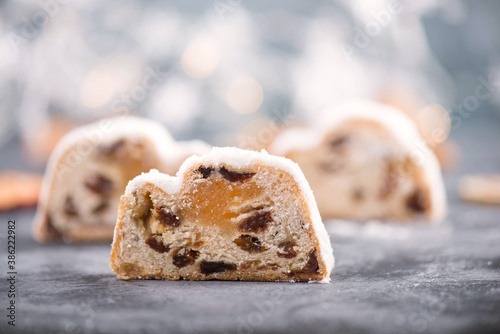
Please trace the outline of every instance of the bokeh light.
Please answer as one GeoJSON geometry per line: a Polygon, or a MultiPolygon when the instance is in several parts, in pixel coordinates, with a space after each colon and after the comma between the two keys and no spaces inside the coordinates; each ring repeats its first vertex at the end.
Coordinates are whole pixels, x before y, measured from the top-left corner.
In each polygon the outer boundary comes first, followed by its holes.
{"type": "Polygon", "coordinates": [[[235,112],[242,114],[248,114],[257,111],[263,102],[264,94],[262,87],[254,78],[248,77],[239,77],[231,82],[228,86],[226,94],[227,103],[235,112]]]}

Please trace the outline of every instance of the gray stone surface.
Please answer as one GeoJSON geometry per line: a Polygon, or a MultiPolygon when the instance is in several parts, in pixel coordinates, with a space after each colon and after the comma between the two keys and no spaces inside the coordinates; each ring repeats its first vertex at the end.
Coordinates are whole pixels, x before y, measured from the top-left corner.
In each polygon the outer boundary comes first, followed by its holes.
{"type": "Polygon", "coordinates": [[[5,278],[0,281],[1,333],[231,333],[461,333],[477,333],[500,332],[500,207],[465,204],[458,201],[455,191],[458,175],[463,172],[498,171],[500,164],[500,132],[497,124],[484,121],[467,123],[455,138],[464,148],[464,163],[460,170],[447,175],[446,180],[450,201],[449,218],[439,226],[397,226],[374,224],[359,225],[344,223],[329,226],[337,262],[330,284],[236,282],[211,281],[207,282],[119,281],[108,267],[110,244],[72,245],[58,244],[40,245],[33,241],[30,234],[32,210],[0,214],[0,270],[4,278],[6,273],[6,227],[8,219],[17,219],[17,316],[15,329],[7,325],[6,312],[8,283],[5,278]]]}

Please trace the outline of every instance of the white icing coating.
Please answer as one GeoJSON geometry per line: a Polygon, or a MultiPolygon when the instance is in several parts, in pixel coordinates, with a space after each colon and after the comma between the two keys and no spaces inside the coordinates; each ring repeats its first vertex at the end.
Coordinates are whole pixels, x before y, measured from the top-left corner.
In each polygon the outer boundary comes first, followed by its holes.
{"type": "MultiPolygon", "coordinates": [[[[314,230],[319,242],[321,257],[326,266],[328,273],[334,268],[334,259],[333,252],[328,234],[322,221],[320,215],[314,196],[310,187],[298,164],[288,159],[271,155],[264,150],[258,152],[226,147],[224,148],[217,147],[212,149],[209,153],[203,156],[192,156],[185,161],[177,173],[176,177],[172,177],[154,170],[143,174],[130,181],[126,190],[126,194],[130,194],[139,189],[146,184],[153,184],[169,194],[176,194],[180,192],[185,173],[192,167],[199,164],[208,164],[217,166],[222,164],[226,164],[236,169],[244,169],[256,163],[260,163],[267,166],[276,168],[284,171],[291,175],[297,183],[304,195],[311,214],[311,218],[314,230]]],[[[331,278],[327,277],[322,282],[329,282],[331,278]]]]}
{"type": "Polygon", "coordinates": [[[378,123],[390,132],[395,140],[419,162],[419,166],[424,170],[424,177],[429,186],[433,210],[429,220],[437,222],[443,219],[447,210],[446,196],[439,163],[435,155],[429,148],[419,131],[415,123],[403,112],[394,107],[373,101],[356,101],[342,104],[334,108],[330,114],[318,120],[319,124],[309,128],[291,129],[286,130],[277,135],[269,150],[274,154],[285,156],[291,151],[305,151],[320,145],[327,134],[342,126],[346,122],[354,120],[368,120],[378,123]]]}
{"type": "Polygon", "coordinates": [[[318,120],[318,123],[312,127],[302,128],[292,128],[284,131],[278,134],[275,139],[269,150],[274,154],[281,155],[285,155],[292,150],[307,150],[320,144],[329,131],[330,132],[339,127],[345,122],[355,120],[369,120],[378,123],[386,128],[403,145],[408,149],[415,148],[415,139],[423,140],[420,135],[416,124],[407,116],[401,111],[391,106],[373,101],[356,101],[342,104],[337,106],[327,115],[318,120]]]}
{"type": "Polygon", "coordinates": [[[146,138],[154,144],[160,158],[164,161],[169,161],[171,158],[171,152],[176,152],[176,143],[167,130],[160,123],[150,120],[138,117],[130,116],[118,116],[120,117],[108,118],[86,125],[77,128],[71,131],[60,140],[50,157],[50,162],[57,162],[68,149],[75,145],[85,142],[93,146],[111,144],[122,138],[132,139],[137,138],[146,138]]]}

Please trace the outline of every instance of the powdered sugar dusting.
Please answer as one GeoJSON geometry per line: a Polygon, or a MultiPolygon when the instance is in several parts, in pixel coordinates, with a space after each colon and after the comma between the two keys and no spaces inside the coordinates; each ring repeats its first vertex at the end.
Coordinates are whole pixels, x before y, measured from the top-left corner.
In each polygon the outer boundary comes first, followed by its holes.
{"type": "Polygon", "coordinates": [[[180,192],[182,185],[182,178],[171,176],[167,174],[161,173],[157,169],[153,169],[147,173],[143,173],[132,180],[128,183],[125,193],[130,194],[136,191],[146,184],[150,184],[154,185],[158,187],[164,191],[169,194],[176,194],[180,192]]]}
{"type": "Polygon", "coordinates": [[[285,155],[292,150],[307,150],[320,144],[324,137],[330,132],[341,126],[345,122],[358,119],[363,120],[370,120],[380,124],[392,133],[398,141],[408,149],[414,148],[417,143],[415,139],[420,137],[418,130],[414,122],[401,111],[391,106],[382,104],[374,101],[355,101],[342,104],[336,107],[327,115],[317,120],[318,124],[313,125],[311,128],[292,128],[279,133],[269,150],[274,154],[285,155]]]}

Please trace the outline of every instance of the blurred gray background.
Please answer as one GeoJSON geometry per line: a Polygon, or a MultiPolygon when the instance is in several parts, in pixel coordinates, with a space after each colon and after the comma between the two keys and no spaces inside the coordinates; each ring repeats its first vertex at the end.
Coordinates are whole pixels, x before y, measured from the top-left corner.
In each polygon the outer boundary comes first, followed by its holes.
{"type": "MultiPolygon", "coordinates": [[[[143,115],[163,122],[177,139],[201,138],[215,145],[241,145],[245,135],[273,122],[280,124],[313,120],[343,100],[370,98],[393,104],[414,115],[429,105],[438,105],[451,115],[452,132],[467,131],[467,123],[485,117],[498,123],[499,93],[495,84],[500,68],[500,3],[496,1],[435,0],[413,1],[347,1],[255,1],[233,0],[195,1],[109,1],[47,0],[43,1],[1,1],[0,9],[0,151],[17,150],[17,143],[22,143],[22,163],[28,168],[42,168],[48,151],[62,134],[74,126],[108,116],[126,113],[143,115]],[[480,98],[475,97],[479,85],[480,98]]],[[[0,162],[3,169],[20,165],[13,156],[0,162]]]]}

